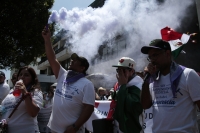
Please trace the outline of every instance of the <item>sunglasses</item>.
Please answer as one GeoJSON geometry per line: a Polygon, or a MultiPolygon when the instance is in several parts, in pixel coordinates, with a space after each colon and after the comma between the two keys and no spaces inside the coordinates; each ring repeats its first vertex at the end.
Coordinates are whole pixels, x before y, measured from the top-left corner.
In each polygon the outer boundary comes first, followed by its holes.
{"type": "Polygon", "coordinates": [[[165,52],[166,51],[162,51],[162,52],[157,53],[147,57],[147,59],[150,63],[151,62],[154,60],[155,61],[159,56],[165,52]]]}
{"type": "Polygon", "coordinates": [[[126,70],[131,71],[133,69],[129,68],[119,68],[121,69],[117,68],[116,71],[117,73],[122,69],[125,74],[125,72],[126,70]]]}

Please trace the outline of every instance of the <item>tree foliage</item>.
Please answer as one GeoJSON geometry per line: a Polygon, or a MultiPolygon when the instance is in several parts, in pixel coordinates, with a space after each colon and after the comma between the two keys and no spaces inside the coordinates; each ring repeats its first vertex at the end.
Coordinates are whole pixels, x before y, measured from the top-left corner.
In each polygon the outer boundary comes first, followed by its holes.
{"type": "MultiPolygon", "coordinates": [[[[27,65],[35,61],[37,57],[40,57],[43,53],[44,55],[44,44],[43,39],[41,35],[41,32],[44,27],[47,23],[50,13],[49,8],[50,10],[54,2],[54,0],[1,0],[0,9],[0,44],[1,48],[0,49],[0,69],[11,68],[17,68],[20,66],[20,62],[22,62],[26,64],[27,65]]],[[[54,26],[51,27],[52,32],[54,32],[54,26]]]]}

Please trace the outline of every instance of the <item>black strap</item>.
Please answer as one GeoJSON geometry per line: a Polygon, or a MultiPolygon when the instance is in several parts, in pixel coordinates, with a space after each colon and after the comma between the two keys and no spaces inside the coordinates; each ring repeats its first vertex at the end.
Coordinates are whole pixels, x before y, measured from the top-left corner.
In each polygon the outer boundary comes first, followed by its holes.
{"type": "Polygon", "coordinates": [[[20,104],[24,99],[25,98],[23,94],[20,100],[15,107],[9,116],[8,119],[10,119],[13,114],[16,110],[20,104]]]}

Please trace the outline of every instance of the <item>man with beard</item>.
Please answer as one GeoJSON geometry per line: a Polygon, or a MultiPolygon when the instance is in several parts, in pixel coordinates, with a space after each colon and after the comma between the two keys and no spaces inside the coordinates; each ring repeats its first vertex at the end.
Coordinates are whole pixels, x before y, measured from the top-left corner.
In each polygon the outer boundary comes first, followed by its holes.
{"type": "Polygon", "coordinates": [[[200,109],[200,79],[196,72],[192,69],[176,64],[172,59],[171,47],[169,43],[160,39],[155,39],[147,46],[142,47],[141,52],[144,54],[148,54],[147,60],[150,62],[147,67],[149,73],[144,82],[142,89],[141,101],[144,109],[149,109],[152,105],[153,111],[153,125],[152,129],[153,133],[173,133],[177,132],[182,133],[198,133],[197,123],[197,119],[196,110],[197,112],[196,104],[200,109]]]}
{"type": "Polygon", "coordinates": [[[8,94],[10,90],[10,89],[9,85],[5,82],[6,76],[5,78],[5,73],[1,71],[0,72],[0,105],[3,100],[8,94]]]}
{"type": "Polygon", "coordinates": [[[136,64],[134,60],[131,58],[127,57],[123,57],[119,60],[117,65],[113,65],[113,67],[117,67],[116,72],[117,72],[116,76],[118,81],[114,89],[116,94],[115,98],[113,97],[117,104],[114,113],[115,124],[114,131],[120,133],[139,133],[143,130],[140,123],[142,111],[143,111],[140,99],[141,88],[143,83],[143,79],[136,75],[135,68],[136,64]]]}
{"type": "Polygon", "coordinates": [[[75,53],[74,52],[71,56],[71,60],[69,68],[68,69],[70,70],[65,70],[60,64],[56,58],[54,51],[53,51],[50,38],[51,38],[51,35],[50,30],[45,27],[42,32],[42,35],[44,39],[45,43],[45,49],[48,60],[55,76],[57,80],[57,85],[53,101],[52,112],[48,125],[49,126],[53,133],[84,133],[85,131],[84,123],[86,122],[92,113],[94,109],[95,97],[94,87],[92,83],[87,79],[85,78],[86,72],[89,66],[89,64],[86,58],[79,56],[75,53]]]}

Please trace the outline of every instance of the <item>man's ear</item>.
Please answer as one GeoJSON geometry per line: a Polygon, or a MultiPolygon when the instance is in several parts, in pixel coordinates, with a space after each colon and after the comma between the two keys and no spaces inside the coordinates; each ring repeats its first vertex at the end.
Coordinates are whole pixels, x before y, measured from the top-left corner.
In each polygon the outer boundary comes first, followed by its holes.
{"type": "Polygon", "coordinates": [[[171,51],[170,50],[166,50],[166,52],[165,52],[167,56],[167,57],[171,58],[171,51]]]}
{"type": "Polygon", "coordinates": [[[83,65],[81,68],[82,73],[83,72],[85,71],[85,67],[83,65]]]}
{"type": "Polygon", "coordinates": [[[131,71],[134,75],[135,73],[135,69],[132,69],[131,71]]]}

